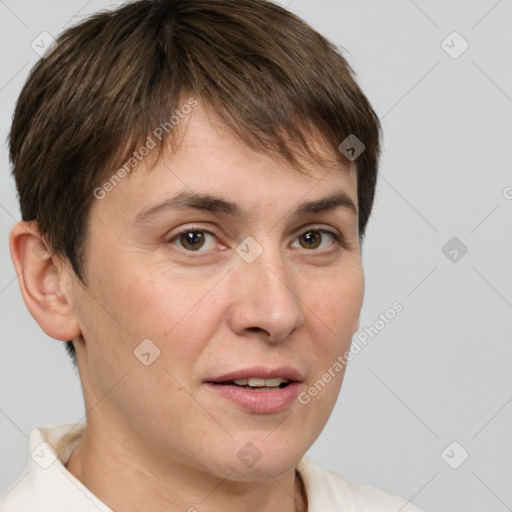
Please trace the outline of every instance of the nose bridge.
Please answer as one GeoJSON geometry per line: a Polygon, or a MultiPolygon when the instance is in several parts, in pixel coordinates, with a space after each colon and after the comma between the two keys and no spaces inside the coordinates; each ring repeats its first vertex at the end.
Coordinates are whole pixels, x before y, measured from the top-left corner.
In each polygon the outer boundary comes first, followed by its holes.
{"type": "Polygon", "coordinates": [[[235,278],[237,282],[233,310],[233,326],[240,335],[244,329],[254,330],[259,329],[265,330],[272,340],[284,339],[292,330],[302,324],[303,320],[302,304],[298,292],[294,287],[293,273],[286,264],[278,248],[266,246],[255,260],[249,263],[242,258],[237,263],[235,278]]]}

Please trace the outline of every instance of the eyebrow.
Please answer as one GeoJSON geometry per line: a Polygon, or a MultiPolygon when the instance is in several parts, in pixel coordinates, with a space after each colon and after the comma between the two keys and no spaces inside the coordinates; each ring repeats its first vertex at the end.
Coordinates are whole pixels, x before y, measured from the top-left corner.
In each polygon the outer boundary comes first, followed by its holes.
{"type": "MultiPolygon", "coordinates": [[[[225,214],[234,217],[240,218],[244,216],[244,211],[238,204],[213,195],[184,191],[153,206],[147,208],[138,213],[135,218],[135,223],[140,224],[147,222],[156,216],[170,210],[197,210],[225,214]]],[[[351,198],[344,191],[338,191],[320,199],[304,202],[299,205],[293,212],[293,216],[300,216],[331,211],[341,207],[357,214],[357,208],[351,198]]]]}

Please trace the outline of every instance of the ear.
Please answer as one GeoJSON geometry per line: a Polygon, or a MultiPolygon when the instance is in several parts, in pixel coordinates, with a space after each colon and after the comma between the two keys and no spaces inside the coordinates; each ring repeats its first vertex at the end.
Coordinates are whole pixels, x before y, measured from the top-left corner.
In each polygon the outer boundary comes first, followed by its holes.
{"type": "Polygon", "coordinates": [[[65,341],[72,340],[81,334],[80,330],[72,305],[72,295],[74,276],[61,259],[52,254],[40,233],[35,222],[27,222],[21,221],[12,228],[9,239],[11,255],[16,271],[21,292],[25,303],[31,314],[46,334],[55,339],[65,341]]]}

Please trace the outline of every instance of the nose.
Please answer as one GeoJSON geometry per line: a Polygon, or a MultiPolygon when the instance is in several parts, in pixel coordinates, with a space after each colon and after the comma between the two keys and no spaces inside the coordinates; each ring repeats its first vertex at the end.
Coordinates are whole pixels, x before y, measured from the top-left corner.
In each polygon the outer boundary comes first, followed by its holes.
{"type": "Polygon", "coordinates": [[[267,250],[260,257],[251,263],[240,260],[231,275],[233,290],[233,301],[229,310],[228,321],[233,332],[240,336],[246,336],[250,333],[258,333],[264,339],[274,342],[282,341],[288,338],[292,332],[304,323],[303,309],[305,306],[299,295],[300,291],[296,285],[292,270],[286,267],[280,256],[271,256],[267,250]]]}

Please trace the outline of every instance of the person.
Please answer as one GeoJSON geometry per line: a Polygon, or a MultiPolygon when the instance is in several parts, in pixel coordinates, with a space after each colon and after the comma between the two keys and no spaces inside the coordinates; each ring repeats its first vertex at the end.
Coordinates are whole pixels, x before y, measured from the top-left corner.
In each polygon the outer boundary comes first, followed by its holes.
{"type": "Polygon", "coordinates": [[[10,155],[23,219],[11,229],[10,248],[25,305],[46,334],[64,342],[79,372],[86,410],[86,423],[32,429],[27,467],[0,500],[2,512],[139,510],[194,511],[419,511],[411,502],[367,484],[350,482],[304,455],[327,423],[340,391],[352,337],[357,332],[364,293],[361,247],[374,200],[381,134],[378,118],[355,80],[352,69],[335,46],[290,12],[265,0],[138,0],[93,16],[66,30],[33,69],[18,99],[10,134],[10,155]]]}

